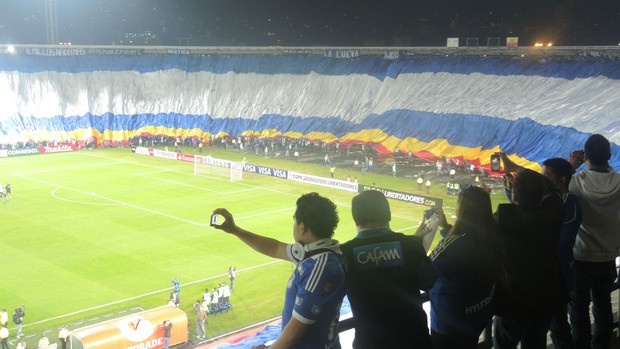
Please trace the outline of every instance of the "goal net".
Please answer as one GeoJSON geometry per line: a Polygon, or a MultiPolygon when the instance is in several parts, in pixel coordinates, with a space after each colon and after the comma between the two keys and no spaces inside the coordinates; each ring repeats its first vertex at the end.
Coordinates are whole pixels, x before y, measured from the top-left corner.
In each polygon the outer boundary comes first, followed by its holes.
{"type": "Polygon", "coordinates": [[[213,176],[221,176],[228,177],[231,182],[243,180],[243,169],[246,161],[238,162],[214,158],[210,156],[194,156],[194,175],[213,176]]]}
{"type": "Polygon", "coordinates": [[[239,181],[243,179],[243,173],[244,167],[246,163],[245,158],[243,161],[239,162],[231,162],[230,173],[230,182],[239,181]]]}

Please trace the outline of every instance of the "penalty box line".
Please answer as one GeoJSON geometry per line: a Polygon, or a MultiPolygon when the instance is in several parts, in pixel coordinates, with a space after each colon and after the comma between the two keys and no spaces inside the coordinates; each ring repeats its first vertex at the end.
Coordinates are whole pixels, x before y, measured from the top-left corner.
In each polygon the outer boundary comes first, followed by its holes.
{"type": "MultiPolygon", "coordinates": [[[[146,173],[137,173],[133,175],[152,180],[159,181],[167,183],[175,184],[175,185],[187,187],[198,190],[210,192],[222,195],[226,195],[240,193],[249,191],[258,190],[258,188],[251,188],[232,191],[224,192],[219,191],[203,187],[201,187],[181,182],[177,181],[159,178],[147,175],[154,173],[159,173],[157,172],[154,171],[146,173]]],[[[166,172],[171,172],[169,171],[161,171],[161,173],[166,172]]]]}
{"type": "MultiPolygon", "coordinates": [[[[187,171],[185,171],[163,167],[151,165],[134,161],[128,160],[124,160],[113,158],[106,156],[102,156],[99,154],[88,154],[87,156],[102,159],[108,160],[115,161],[119,163],[125,163],[143,167],[163,170],[172,172],[187,173],[187,171]]],[[[241,181],[237,181],[239,182],[235,182],[236,185],[243,186],[250,188],[254,188],[273,192],[284,195],[298,197],[299,195],[262,186],[248,184],[241,181]]],[[[229,181],[220,178],[212,177],[207,177],[215,180],[228,182],[229,181]]],[[[189,165],[189,162],[184,163],[189,165]]]]}
{"type": "MultiPolygon", "coordinates": [[[[89,193],[85,191],[53,183],[19,174],[14,175],[29,180],[47,185],[65,189],[89,196],[93,196],[116,203],[116,204],[125,206],[173,219],[201,227],[205,227],[210,226],[210,223],[201,223],[189,220],[147,208],[135,205],[111,198],[99,195],[95,193],[89,193]]],[[[241,216],[235,219],[242,220],[254,217],[272,214],[295,209],[290,207],[264,212],[247,216],[241,216]]]]}
{"type": "MultiPolygon", "coordinates": [[[[108,156],[101,156],[101,154],[83,154],[83,155],[100,159],[110,160],[117,163],[123,163],[130,164],[143,167],[155,169],[157,171],[145,172],[143,174],[162,172],[176,172],[185,174],[188,172],[175,169],[173,169],[152,165],[146,164],[134,161],[122,159],[113,158],[108,156]]],[[[250,188],[259,189],[276,193],[289,196],[299,197],[299,195],[266,187],[262,186],[253,185],[241,182],[236,182],[236,184],[250,188]]],[[[407,216],[393,214],[392,217],[399,218],[420,223],[421,220],[407,216]]],[[[351,207],[349,204],[334,202],[339,206],[350,208],[351,207]]],[[[217,178],[212,178],[215,180],[225,181],[223,179],[217,178]]],[[[280,211],[274,211],[275,213],[280,211]]],[[[239,217],[238,219],[244,219],[239,217]]]]}
{"type": "Polygon", "coordinates": [[[42,180],[25,176],[26,175],[15,174],[16,176],[36,182],[65,189],[89,196],[93,196],[119,204],[158,215],[177,220],[194,225],[203,227],[209,225],[197,222],[196,222],[164,213],[147,208],[135,205],[118,200],[99,195],[93,192],[89,193],[85,191],[65,186],[42,180]]]}

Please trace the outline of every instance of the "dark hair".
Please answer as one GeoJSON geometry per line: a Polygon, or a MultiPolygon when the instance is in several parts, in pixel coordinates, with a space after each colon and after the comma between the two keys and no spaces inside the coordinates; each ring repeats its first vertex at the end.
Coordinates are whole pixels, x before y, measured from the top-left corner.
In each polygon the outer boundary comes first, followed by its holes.
{"type": "Polygon", "coordinates": [[[605,165],[611,156],[610,143],[605,137],[599,134],[594,134],[587,139],[584,146],[584,150],[586,158],[591,164],[596,165],[605,165]]]}
{"type": "Polygon", "coordinates": [[[491,279],[494,280],[498,277],[501,256],[497,236],[497,232],[496,223],[493,216],[491,199],[488,191],[482,188],[475,186],[470,186],[460,191],[458,198],[458,209],[456,213],[457,218],[449,234],[461,233],[465,233],[469,235],[479,249],[479,253],[475,256],[471,256],[474,260],[476,272],[473,276],[474,279],[485,282],[491,279]]]}
{"type": "Polygon", "coordinates": [[[316,192],[312,192],[301,196],[296,203],[297,206],[295,214],[295,219],[298,224],[302,222],[309,228],[316,237],[321,238],[327,238],[332,237],[339,222],[338,212],[335,204],[330,200],[321,196],[316,192]]]}
{"type": "Polygon", "coordinates": [[[370,223],[383,224],[387,224],[391,219],[391,213],[389,204],[386,197],[382,192],[374,190],[367,190],[359,194],[352,199],[352,214],[354,222],[358,226],[364,226],[370,223]]]}
{"type": "Polygon", "coordinates": [[[574,172],[572,165],[566,159],[560,158],[551,158],[543,161],[543,166],[550,168],[553,173],[558,177],[566,177],[566,183],[570,182],[571,179],[574,172]]]}
{"type": "Polygon", "coordinates": [[[485,236],[491,234],[495,226],[495,223],[493,218],[491,201],[489,193],[485,190],[476,186],[470,186],[460,191],[458,198],[459,205],[456,214],[457,218],[453,227],[452,232],[458,229],[462,229],[468,233],[474,235],[477,239],[481,239],[485,236]]]}
{"type": "Polygon", "coordinates": [[[544,180],[545,178],[540,174],[531,170],[526,169],[518,172],[514,183],[513,190],[518,206],[527,211],[533,211],[539,208],[546,188],[544,180]]]}

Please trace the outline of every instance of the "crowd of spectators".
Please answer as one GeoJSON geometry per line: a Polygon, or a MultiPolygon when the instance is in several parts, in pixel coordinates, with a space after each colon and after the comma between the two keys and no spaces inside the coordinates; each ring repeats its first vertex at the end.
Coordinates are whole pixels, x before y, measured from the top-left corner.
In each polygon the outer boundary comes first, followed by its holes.
{"type": "MultiPolygon", "coordinates": [[[[330,174],[336,170],[336,163],[344,161],[346,167],[351,167],[362,174],[376,172],[378,163],[386,163],[390,165],[394,176],[406,166],[412,169],[419,165],[420,160],[410,151],[404,151],[396,147],[392,154],[379,154],[372,143],[330,142],[307,138],[291,138],[283,136],[267,137],[232,135],[219,136],[213,135],[207,138],[203,138],[196,136],[176,136],[154,135],[144,133],[130,138],[124,141],[104,140],[97,140],[94,136],[84,140],[69,139],[64,141],[46,140],[37,142],[31,141],[6,144],[0,144],[0,149],[36,148],[42,146],[75,145],[78,149],[101,147],[105,148],[142,146],[147,147],[159,147],[169,151],[184,152],[184,148],[191,148],[201,153],[204,147],[213,147],[266,157],[280,157],[298,162],[302,158],[325,158],[325,166],[330,169],[330,174]]],[[[482,166],[464,159],[442,157],[434,161],[434,172],[437,177],[443,177],[450,176],[450,180],[454,180],[457,174],[477,175],[483,178],[489,176],[489,171],[482,166]]],[[[421,171],[421,175],[427,175],[421,171]]]]}
{"type": "Polygon", "coordinates": [[[386,197],[378,191],[364,191],[352,199],[351,211],[359,234],[352,240],[340,245],[331,238],[338,221],[337,214],[305,202],[309,193],[298,200],[293,229],[294,243],[289,245],[239,228],[227,209],[215,209],[214,214],[223,214],[225,221],[214,227],[236,236],[255,250],[273,257],[289,260],[298,265],[288,285],[283,317],[283,333],[269,348],[338,347],[335,328],[323,324],[333,322],[335,299],[342,297],[341,281],[351,303],[356,328],[353,348],[477,348],[480,334],[493,318],[493,348],[545,348],[549,330],[555,348],[609,348],[613,326],[610,294],[617,275],[615,261],[620,248],[620,175],[610,167],[611,149],[609,141],[600,135],[592,135],[581,150],[573,152],[567,159],[554,158],[544,161],[542,174],[519,167],[501,152],[510,203],[502,204],[493,212],[488,188],[471,185],[458,192],[455,223],[450,224],[440,207],[433,210],[443,238],[427,258],[422,239],[431,230],[425,216],[414,237],[404,235],[390,230],[391,212],[386,197]],[[422,290],[430,290],[431,316],[430,331],[422,307],[422,290]],[[303,212],[308,211],[336,217],[328,227],[316,223],[315,217],[303,212]],[[327,275],[326,267],[333,256],[340,257],[343,270],[332,264],[327,275]],[[590,301],[593,305],[594,328],[590,323],[590,301]]]}
{"type": "Polygon", "coordinates": [[[12,149],[37,148],[41,146],[48,146],[55,145],[64,144],[64,142],[42,140],[37,142],[33,141],[24,141],[26,142],[21,141],[10,143],[0,143],[0,149],[8,149],[6,150],[12,149]]]}

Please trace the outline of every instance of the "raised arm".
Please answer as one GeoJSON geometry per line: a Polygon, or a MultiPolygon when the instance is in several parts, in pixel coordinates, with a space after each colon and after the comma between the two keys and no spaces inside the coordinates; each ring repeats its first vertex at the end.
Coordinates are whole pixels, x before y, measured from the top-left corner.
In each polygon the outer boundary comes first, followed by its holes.
{"type": "Polygon", "coordinates": [[[571,153],[568,158],[568,162],[570,163],[574,170],[576,170],[584,163],[585,155],[583,150],[576,150],[572,152],[571,153]]]}
{"type": "Polygon", "coordinates": [[[297,318],[292,317],[288,324],[285,326],[280,335],[275,342],[268,347],[264,345],[255,346],[251,349],[285,349],[290,348],[301,340],[306,333],[310,325],[305,324],[296,319],[297,318]]]}
{"type": "Polygon", "coordinates": [[[223,223],[219,225],[213,225],[214,228],[236,236],[246,244],[257,251],[268,256],[285,260],[289,260],[288,256],[286,252],[287,244],[272,238],[259,235],[238,227],[235,223],[232,214],[223,208],[219,208],[213,211],[213,214],[221,215],[225,219],[223,223]]]}
{"type": "Polygon", "coordinates": [[[517,172],[524,169],[525,168],[513,162],[508,156],[508,155],[503,152],[499,152],[500,157],[503,164],[504,170],[504,171],[507,175],[510,173],[517,172]]]}

